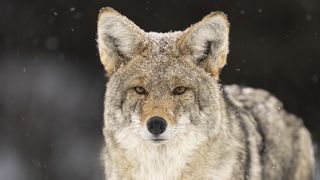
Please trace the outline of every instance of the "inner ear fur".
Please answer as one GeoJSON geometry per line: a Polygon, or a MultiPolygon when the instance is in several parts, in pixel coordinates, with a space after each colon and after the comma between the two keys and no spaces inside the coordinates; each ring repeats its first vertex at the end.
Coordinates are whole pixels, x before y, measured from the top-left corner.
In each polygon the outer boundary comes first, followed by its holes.
{"type": "Polygon", "coordinates": [[[225,14],[221,12],[213,12],[206,16],[199,22],[186,29],[183,33],[178,42],[178,45],[181,52],[184,55],[190,56],[195,63],[204,69],[212,74],[213,76],[218,77],[220,71],[226,63],[227,55],[229,51],[228,49],[229,41],[228,39],[229,35],[229,23],[225,14]]]}
{"type": "Polygon", "coordinates": [[[99,52],[101,62],[104,66],[109,75],[113,74],[118,68],[125,64],[131,59],[138,54],[144,45],[142,44],[145,42],[144,37],[144,31],[137,26],[131,21],[110,7],[106,7],[101,9],[98,16],[97,37],[97,41],[99,52]]]}

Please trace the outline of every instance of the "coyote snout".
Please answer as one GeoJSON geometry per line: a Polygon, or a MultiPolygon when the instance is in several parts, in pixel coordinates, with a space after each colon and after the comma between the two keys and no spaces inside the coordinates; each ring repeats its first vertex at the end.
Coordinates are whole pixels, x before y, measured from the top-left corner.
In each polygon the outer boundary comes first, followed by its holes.
{"type": "MultiPolygon", "coordinates": [[[[154,79],[148,81],[144,81],[144,84],[151,84],[149,85],[145,85],[145,94],[139,94],[135,92],[128,94],[127,98],[129,103],[136,104],[132,110],[127,112],[132,118],[132,125],[135,130],[139,134],[139,138],[144,140],[148,140],[152,142],[163,143],[173,139],[180,135],[182,129],[184,129],[182,125],[186,126],[190,122],[189,118],[182,118],[187,113],[183,113],[186,109],[182,102],[175,103],[181,101],[181,98],[186,98],[187,94],[178,96],[173,95],[169,87],[163,89],[160,96],[157,95],[158,91],[152,88],[148,88],[148,86],[156,88],[159,86],[153,85],[154,79]],[[139,97],[139,100],[135,99],[139,97]]],[[[164,84],[168,81],[164,80],[162,81],[156,83],[164,84]]]]}

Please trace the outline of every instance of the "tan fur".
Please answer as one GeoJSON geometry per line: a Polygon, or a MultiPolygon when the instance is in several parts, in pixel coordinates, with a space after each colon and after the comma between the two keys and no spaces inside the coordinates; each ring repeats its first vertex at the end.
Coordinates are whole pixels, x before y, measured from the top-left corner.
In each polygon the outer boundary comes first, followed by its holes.
{"type": "Polygon", "coordinates": [[[98,36],[97,40],[101,61],[109,75],[105,99],[104,126],[103,132],[106,144],[102,153],[104,161],[106,179],[168,180],[178,179],[255,180],[311,180],[313,175],[314,161],[311,138],[300,119],[284,110],[280,101],[266,91],[238,86],[223,86],[219,84],[219,73],[226,63],[229,42],[228,38],[229,30],[229,24],[226,16],[221,12],[213,12],[197,23],[183,31],[165,33],[145,32],[124,16],[110,8],[104,8],[99,12],[98,25],[98,36]],[[147,123],[150,118],[156,116],[163,118],[168,124],[164,132],[156,136],[148,131],[147,123]],[[177,87],[183,87],[187,90],[180,94],[174,93],[177,87]],[[141,87],[146,91],[142,93],[136,91],[136,87],[141,87]]]}
{"type": "Polygon", "coordinates": [[[176,122],[176,118],[174,113],[175,105],[173,101],[171,100],[163,100],[159,102],[159,100],[157,99],[149,99],[151,100],[146,100],[142,105],[142,112],[141,117],[142,123],[144,123],[149,119],[152,117],[157,116],[164,117],[162,118],[166,119],[169,124],[173,124],[176,122]]]}

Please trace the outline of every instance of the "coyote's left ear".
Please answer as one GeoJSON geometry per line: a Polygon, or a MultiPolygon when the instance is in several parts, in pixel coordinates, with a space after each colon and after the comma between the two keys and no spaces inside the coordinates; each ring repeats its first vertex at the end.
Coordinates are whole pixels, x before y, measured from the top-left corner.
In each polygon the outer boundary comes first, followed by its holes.
{"type": "Polygon", "coordinates": [[[131,21],[110,7],[106,7],[101,9],[99,14],[98,21],[97,34],[98,38],[97,39],[100,57],[101,61],[109,75],[113,74],[118,68],[124,65],[136,55],[139,54],[139,50],[143,49],[142,46],[144,35],[144,31],[137,26],[131,21]]]}
{"type": "Polygon", "coordinates": [[[213,76],[218,77],[219,73],[221,69],[226,63],[226,57],[227,59],[229,40],[228,42],[229,30],[229,23],[225,14],[220,12],[212,12],[212,13],[203,18],[203,20],[195,24],[189,28],[184,31],[183,34],[179,40],[178,45],[180,49],[182,54],[190,55],[193,61],[197,64],[202,67],[207,71],[211,73],[213,76]]]}

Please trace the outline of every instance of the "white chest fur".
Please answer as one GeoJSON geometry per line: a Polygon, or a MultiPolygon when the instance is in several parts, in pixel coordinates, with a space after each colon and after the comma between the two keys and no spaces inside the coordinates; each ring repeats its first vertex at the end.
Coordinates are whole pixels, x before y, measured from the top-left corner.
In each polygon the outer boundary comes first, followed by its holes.
{"type": "Polygon", "coordinates": [[[163,146],[156,147],[150,148],[152,147],[141,147],[137,149],[137,155],[139,152],[139,156],[136,158],[137,166],[134,172],[135,179],[150,179],[154,180],[173,179],[177,179],[180,175],[191,152],[186,152],[186,150],[179,147],[175,147],[175,148],[163,145],[163,146]]]}
{"type": "Polygon", "coordinates": [[[142,140],[127,133],[129,129],[126,129],[125,133],[119,133],[115,136],[119,142],[125,150],[126,156],[132,163],[134,167],[131,177],[141,180],[145,179],[149,180],[178,179],[184,169],[187,162],[191,159],[199,145],[206,140],[206,136],[191,130],[186,133],[183,137],[175,138],[166,143],[160,144],[156,144],[147,140],[142,140]],[[125,142],[121,140],[126,139],[125,142]]]}

